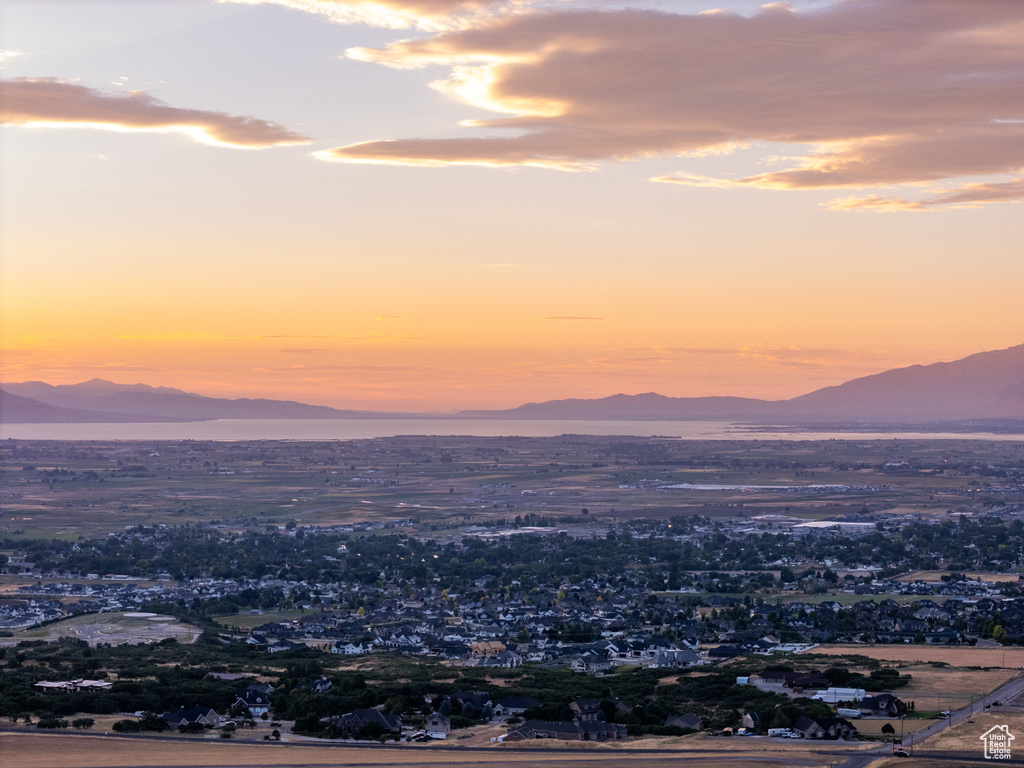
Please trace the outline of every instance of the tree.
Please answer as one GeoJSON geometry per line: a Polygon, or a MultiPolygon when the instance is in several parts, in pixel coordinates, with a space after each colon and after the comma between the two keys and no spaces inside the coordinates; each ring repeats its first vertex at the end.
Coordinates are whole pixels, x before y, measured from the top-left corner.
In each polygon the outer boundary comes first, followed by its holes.
{"type": "Polygon", "coordinates": [[[677,591],[681,586],[681,581],[678,562],[676,561],[671,564],[668,580],[668,589],[672,591],[677,591]]]}

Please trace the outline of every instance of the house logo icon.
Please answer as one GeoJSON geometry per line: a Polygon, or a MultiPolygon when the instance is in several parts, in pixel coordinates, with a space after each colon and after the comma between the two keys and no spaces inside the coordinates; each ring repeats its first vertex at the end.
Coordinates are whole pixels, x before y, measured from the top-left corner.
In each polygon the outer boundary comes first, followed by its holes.
{"type": "Polygon", "coordinates": [[[984,758],[990,760],[1011,760],[1011,743],[1014,738],[1007,725],[996,725],[984,733],[980,738],[984,743],[984,758]]]}

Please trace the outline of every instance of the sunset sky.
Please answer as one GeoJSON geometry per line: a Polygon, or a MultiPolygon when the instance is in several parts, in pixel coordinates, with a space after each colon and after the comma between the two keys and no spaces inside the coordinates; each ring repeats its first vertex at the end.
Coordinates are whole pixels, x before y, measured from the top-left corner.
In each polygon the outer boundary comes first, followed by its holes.
{"type": "Polygon", "coordinates": [[[4,0],[0,8],[0,204],[0,380],[69,383],[94,378],[172,386],[213,396],[284,398],[348,408],[419,410],[514,406],[529,401],[655,391],[670,396],[727,395],[786,398],[888,368],[947,360],[1024,343],[1024,3],[1019,0],[810,0],[776,3],[629,0],[4,0]]]}

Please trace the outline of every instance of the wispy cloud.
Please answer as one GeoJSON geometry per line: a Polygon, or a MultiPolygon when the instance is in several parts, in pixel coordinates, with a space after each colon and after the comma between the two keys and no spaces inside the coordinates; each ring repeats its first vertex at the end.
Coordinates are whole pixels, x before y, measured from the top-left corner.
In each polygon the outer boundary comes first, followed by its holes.
{"type": "Polygon", "coordinates": [[[443,29],[462,25],[489,14],[514,12],[529,5],[531,0],[218,0],[218,2],[254,5],[273,4],[301,11],[318,14],[337,23],[348,24],[359,23],[388,28],[400,28],[417,27],[423,29],[443,29]]]}
{"type": "Polygon", "coordinates": [[[7,61],[25,55],[25,53],[21,51],[9,49],[0,49],[0,69],[4,68],[7,61]]]}
{"type": "Polygon", "coordinates": [[[1018,202],[1024,199],[1024,179],[1018,178],[1007,182],[997,183],[977,183],[967,184],[955,190],[942,190],[931,196],[920,200],[911,200],[873,195],[860,197],[854,196],[830,201],[826,206],[832,210],[862,210],[879,212],[936,210],[942,208],[976,208],[988,203],[1007,202],[1018,202]]]}
{"type": "MultiPolygon", "coordinates": [[[[134,373],[164,373],[167,369],[159,367],[147,366],[123,362],[113,362],[86,364],[69,363],[52,360],[31,359],[20,361],[12,361],[7,359],[4,366],[5,377],[18,376],[22,371],[31,372],[32,376],[47,375],[81,374],[85,372],[100,373],[115,373],[119,372],[134,373]]],[[[3,350],[5,357],[9,354],[9,350],[3,350]]]]}
{"type": "MultiPolygon", "coordinates": [[[[602,161],[666,155],[688,156],[737,151],[751,142],[787,144],[796,152],[781,169],[727,181],[682,171],[656,180],[705,187],[742,186],[773,189],[865,188],[1013,172],[1020,168],[1024,112],[1019,73],[1024,67],[1024,23],[1019,0],[964,3],[960,0],[846,0],[815,10],[796,12],[784,4],[770,4],[751,17],[728,13],[684,15],[642,10],[542,12],[491,19],[477,28],[440,33],[425,39],[400,41],[379,49],[352,49],[350,57],[398,68],[448,65],[451,74],[433,86],[450,98],[507,115],[469,123],[475,127],[517,129],[519,136],[366,141],[315,153],[320,159],[344,162],[419,165],[539,166],[564,170],[584,170],[602,161]]],[[[971,203],[995,201],[976,195],[971,203]]]]}
{"type": "Polygon", "coordinates": [[[194,342],[198,341],[211,342],[227,341],[232,339],[232,337],[203,333],[165,332],[160,333],[124,334],[117,337],[118,339],[123,340],[135,341],[139,340],[146,341],[171,341],[194,342]]]}
{"type": "Polygon", "coordinates": [[[361,344],[378,344],[414,340],[421,340],[425,337],[409,335],[362,335],[328,334],[295,335],[283,334],[274,334],[251,337],[255,340],[331,340],[339,343],[352,345],[361,344]]]}
{"type": "Polygon", "coordinates": [[[279,124],[255,118],[218,112],[170,107],[142,90],[124,95],[111,95],[70,81],[48,78],[18,78],[0,81],[0,123],[27,126],[91,128],[125,132],[173,132],[185,134],[202,143],[235,148],[256,149],[309,143],[309,138],[287,129],[279,124]]]}

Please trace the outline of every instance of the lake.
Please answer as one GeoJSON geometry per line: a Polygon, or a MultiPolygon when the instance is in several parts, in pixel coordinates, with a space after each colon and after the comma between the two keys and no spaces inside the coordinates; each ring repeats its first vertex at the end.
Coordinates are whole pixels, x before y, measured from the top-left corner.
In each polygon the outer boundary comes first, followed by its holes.
{"type": "Polygon", "coordinates": [[[412,435],[438,435],[550,437],[566,434],[640,436],[653,436],[705,440],[784,440],[929,439],[1023,441],[1024,434],[924,432],[866,432],[777,430],[769,426],[758,432],[749,425],[717,421],[606,421],[572,420],[334,419],[329,420],[309,419],[239,419],[200,422],[150,423],[0,424],[0,438],[39,440],[209,440],[226,441],[267,440],[345,440],[412,435]]]}

